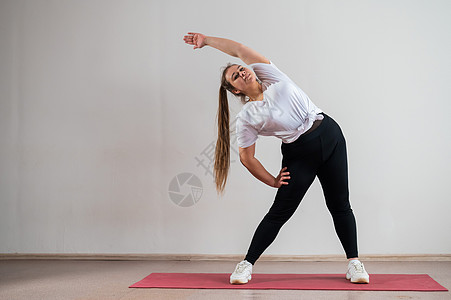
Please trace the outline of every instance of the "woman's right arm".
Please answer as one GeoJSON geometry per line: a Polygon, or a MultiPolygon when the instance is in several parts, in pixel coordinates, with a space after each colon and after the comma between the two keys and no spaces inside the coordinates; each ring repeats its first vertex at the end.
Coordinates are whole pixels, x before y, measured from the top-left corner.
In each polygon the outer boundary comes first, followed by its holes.
{"type": "Polygon", "coordinates": [[[269,173],[255,156],[255,143],[249,147],[243,148],[239,147],[239,153],[241,162],[255,178],[270,186],[275,188],[279,188],[283,185],[289,184],[285,180],[292,178],[288,175],[291,174],[287,171],[287,167],[283,167],[280,171],[277,177],[275,177],[269,173]]]}
{"type": "Polygon", "coordinates": [[[216,37],[206,36],[202,34],[189,32],[184,38],[185,43],[192,45],[194,45],[194,49],[202,48],[206,45],[210,46],[219,50],[234,57],[240,58],[244,63],[248,65],[254,63],[270,63],[268,59],[259,53],[252,49],[242,44],[229,39],[222,38],[216,37]]]}

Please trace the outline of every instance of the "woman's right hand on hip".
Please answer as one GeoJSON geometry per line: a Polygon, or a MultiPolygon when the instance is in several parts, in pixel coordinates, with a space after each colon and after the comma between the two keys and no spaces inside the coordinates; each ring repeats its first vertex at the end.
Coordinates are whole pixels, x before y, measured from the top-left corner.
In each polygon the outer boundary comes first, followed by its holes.
{"type": "Polygon", "coordinates": [[[279,188],[283,185],[288,185],[288,183],[289,182],[283,181],[292,178],[289,176],[287,176],[291,173],[287,172],[283,172],[288,168],[286,167],[285,167],[281,169],[278,176],[275,178],[275,182],[274,186],[275,188],[279,188]]]}

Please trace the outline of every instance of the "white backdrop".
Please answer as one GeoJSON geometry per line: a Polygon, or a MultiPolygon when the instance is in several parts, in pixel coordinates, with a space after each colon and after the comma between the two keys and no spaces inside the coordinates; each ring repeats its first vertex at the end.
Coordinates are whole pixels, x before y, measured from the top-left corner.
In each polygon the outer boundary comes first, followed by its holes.
{"type": "MultiPolygon", "coordinates": [[[[239,61],[212,48],[194,50],[183,42],[183,35],[190,31],[237,40],[261,52],[298,83],[316,104],[340,123],[348,142],[351,202],[358,224],[359,249],[361,254],[451,254],[451,240],[446,233],[451,230],[450,172],[451,86],[451,1],[357,1],[240,1],[119,1],[101,0],[87,1],[1,0],[0,8],[0,253],[120,253],[221,254],[245,254],[255,229],[273,201],[276,190],[258,181],[240,163],[233,143],[231,169],[225,197],[216,196],[211,169],[211,157],[217,131],[216,118],[220,70],[226,63],[239,61]],[[177,193],[177,179],[191,178],[177,193]],[[178,197],[193,196],[177,204],[178,197]]],[[[319,183],[315,181],[295,215],[285,224],[276,240],[265,253],[282,255],[343,254],[324,201],[319,183]]],[[[265,137],[257,141],[256,156],[273,175],[278,173],[281,160],[280,139],[265,137]]],[[[240,110],[239,100],[230,96],[232,118],[240,110]]]]}

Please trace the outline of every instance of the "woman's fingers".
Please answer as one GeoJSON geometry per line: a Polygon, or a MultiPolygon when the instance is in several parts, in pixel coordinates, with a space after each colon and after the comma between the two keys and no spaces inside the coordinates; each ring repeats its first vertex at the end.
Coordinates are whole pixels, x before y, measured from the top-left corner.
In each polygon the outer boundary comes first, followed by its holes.
{"type": "Polygon", "coordinates": [[[194,49],[198,48],[197,47],[197,41],[192,39],[192,38],[190,39],[184,39],[185,43],[190,45],[194,45],[194,49]]]}
{"type": "Polygon", "coordinates": [[[191,35],[185,35],[184,38],[186,39],[190,39],[197,38],[198,34],[194,33],[187,33],[191,35]]]}
{"type": "Polygon", "coordinates": [[[282,172],[284,171],[288,168],[287,167],[283,167],[285,168],[282,168],[281,173],[280,171],[281,175],[288,175],[291,173],[289,172],[282,172]]]}
{"type": "MultiPolygon", "coordinates": [[[[194,36],[192,35],[185,35],[184,37],[184,41],[189,44],[194,45],[194,36]]],[[[192,33],[187,33],[190,34],[192,33]]]]}
{"type": "Polygon", "coordinates": [[[284,172],[287,168],[288,167],[283,167],[280,173],[280,184],[288,185],[289,183],[283,180],[287,180],[291,178],[290,176],[286,176],[290,174],[290,172],[284,172]]]}
{"type": "Polygon", "coordinates": [[[193,39],[191,38],[184,38],[185,43],[192,45],[194,44],[193,39]]]}
{"type": "Polygon", "coordinates": [[[189,35],[185,35],[184,38],[184,39],[187,44],[194,45],[194,49],[196,49],[201,48],[205,46],[205,36],[202,34],[198,33],[188,32],[189,35]]]}

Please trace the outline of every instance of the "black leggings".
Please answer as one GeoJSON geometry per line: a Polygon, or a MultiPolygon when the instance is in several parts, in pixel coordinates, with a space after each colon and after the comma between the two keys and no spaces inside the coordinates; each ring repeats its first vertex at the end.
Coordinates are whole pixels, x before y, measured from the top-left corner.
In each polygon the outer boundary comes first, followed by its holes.
{"type": "Polygon", "coordinates": [[[330,117],[323,113],[324,118],[318,127],[309,133],[301,135],[297,140],[291,143],[282,143],[281,149],[283,158],[282,166],[287,168],[291,178],[287,180],[288,185],[282,185],[278,190],[273,204],[255,231],[252,241],[245,259],[253,264],[275,239],[280,229],[295,212],[305,194],[317,175],[321,184],[328,209],[332,216],[336,232],[346,253],[347,258],[358,257],[356,225],[354,215],[349,202],[348,177],[346,145],[345,139],[339,125],[330,117]]]}

